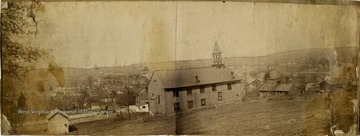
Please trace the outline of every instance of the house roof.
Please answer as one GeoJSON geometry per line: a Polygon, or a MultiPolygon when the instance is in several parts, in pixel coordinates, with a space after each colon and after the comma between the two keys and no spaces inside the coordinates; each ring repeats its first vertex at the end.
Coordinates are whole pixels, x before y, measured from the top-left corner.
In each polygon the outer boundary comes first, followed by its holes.
{"type": "Polygon", "coordinates": [[[56,109],[53,110],[46,116],[48,120],[49,120],[55,116],[55,115],[59,114],[63,116],[68,119],[69,119],[69,116],[67,114],[56,108],[56,109]]]}
{"type": "Polygon", "coordinates": [[[149,97],[148,92],[144,89],[138,94],[137,98],[142,101],[145,100],[149,100],[149,97]]]}
{"type": "Polygon", "coordinates": [[[231,69],[227,68],[221,68],[208,67],[204,68],[194,68],[188,69],[170,70],[154,71],[152,78],[156,75],[162,83],[165,89],[166,88],[175,88],[193,86],[209,84],[216,83],[229,82],[234,81],[241,80],[239,76],[234,73],[231,69]],[[196,76],[197,78],[199,80],[196,80],[196,76]]]}
{"type": "Polygon", "coordinates": [[[277,88],[278,84],[274,83],[266,83],[268,84],[264,84],[259,90],[260,91],[273,91],[277,88]]]}
{"type": "Polygon", "coordinates": [[[251,77],[250,76],[247,80],[247,83],[251,84],[252,83],[256,81],[256,80],[260,81],[261,80],[251,77]]]}
{"type": "Polygon", "coordinates": [[[137,95],[141,95],[145,93],[146,93],[146,89],[142,89],[140,93],[137,95]]]}
{"type": "Polygon", "coordinates": [[[142,88],[132,87],[134,88],[129,88],[129,92],[130,91],[136,94],[142,93],[140,92],[144,89],[142,88]]]}
{"type": "Polygon", "coordinates": [[[291,88],[293,85],[291,84],[281,84],[276,87],[275,91],[279,91],[288,92],[291,88]]]}

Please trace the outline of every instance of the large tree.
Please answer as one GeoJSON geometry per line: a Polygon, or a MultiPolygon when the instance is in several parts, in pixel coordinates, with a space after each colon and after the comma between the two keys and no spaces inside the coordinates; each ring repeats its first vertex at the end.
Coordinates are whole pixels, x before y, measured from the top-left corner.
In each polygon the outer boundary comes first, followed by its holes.
{"type": "Polygon", "coordinates": [[[26,65],[38,59],[45,54],[45,52],[35,47],[30,45],[29,41],[25,40],[30,36],[36,36],[37,30],[37,24],[38,22],[35,17],[35,12],[36,12],[34,8],[38,8],[41,3],[38,1],[30,3],[24,2],[8,2],[7,5],[8,5],[6,9],[2,9],[1,18],[1,32],[2,54],[2,71],[5,76],[13,77],[17,78],[22,79],[24,71],[26,65]]]}
{"type": "Polygon", "coordinates": [[[25,39],[33,38],[36,36],[37,30],[37,23],[39,22],[36,18],[36,11],[42,8],[41,2],[37,1],[31,2],[7,2],[7,7],[2,9],[1,16],[1,27],[2,63],[2,71],[3,77],[2,81],[3,85],[2,100],[2,111],[9,119],[14,128],[15,127],[22,124],[21,120],[19,120],[19,115],[15,113],[17,113],[17,109],[26,109],[26,97],[23,92],[25,90],[21,83],[24,79],[24,74],[30,63],[32,63],[39,59],[43,56],[45,56],[45,51],[31,45],[30,41],[25,39]]]}

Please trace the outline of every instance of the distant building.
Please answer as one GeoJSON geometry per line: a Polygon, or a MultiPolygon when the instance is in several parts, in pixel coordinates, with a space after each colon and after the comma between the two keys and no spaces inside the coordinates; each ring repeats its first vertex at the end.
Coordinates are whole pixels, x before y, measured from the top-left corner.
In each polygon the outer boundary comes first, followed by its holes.
{"type": "Polygon", "coordinates": [[[69,133],[69,124],[70,124],[69,120],[69,116],[63,112],[57,109],[55,109],[47,115],[48,124],[48,128],[49,134],[65,134],[69,133]]]}
{"type": "Polygon", "coordinates": [[[262,81],[258,79],[254,78],[250,76],[249,75],[246,81],[245,86],[246,96],[249,97],[257,97],[259,95],[259,91],[258,90],[261,86],[262,85],[262,81]]]}
{"type": "Polygon", "coordinates": [[[260,91],[260,95],[261,97],[274,96],[279,96],[292,95],[296,95],[300,93],[294,86],[293,84],[280,84],[272,83],[268,83],[264,85],[258,90],[260,91]]]}
{"type": "Polygon", "coordinates": [[[262,82],[258,79],[254,78],[249,78],[248,80],[247,78],[247,82],[250,86],[254,87],[258,87],[261,86],[262,82]]]}
{"type": "Polygon", "coordinates": [[[113,74],[108,74],[108,75],[104,77],[102,82],[106,85],[109,86],[123,87],[127,82],[128,78],[128,75],[124,74],[115,74],[111,73],[113,74]]]}
{"type": "Polygon", "coordinates": [[[320,85],[318,83],[314,82],[312,83],[310,83],[306,84],[305,89],[306,92],[309,93],[320,92],[320,85]]]}
{"type": "Polygon", "coordinates": [[[104,103],[113,102],[115,101],[115,95],[113,94],[106,93],[102,93],[97,97],[100,101],[100,102],[104,103]]]}
{"type": "Polygon", "coordinates": [[[320,92],[333,91],[337,90],[338,89],[342,89],[344,88],[343,85],[335,83],[332,84],[328,82],[325,80],[318,83],[319,84],[320,92]]]}
{"type": "Polygon", "coordinates": [[[259,90],[261,98],[262,97],[270,96],[275,95],[282,94],[285,92],[276,92],[275,90],[278,85],[279,84],[273,83],[268,83],[264,84],[259,90]]]}
{"type": "Polygon", "coordinates": [[[292,84],[282,84],[278,85],[276,89],[275,90],[275,91],[280,92],[287,92],[284,94],[291,95],[297,95],[301,93],[295,88],[296,87],[292,84]]]}
{"type": "Polygon", "coordinates": [[[325,92],[323,91],[328,91],[332,90],[332,86],[326,81],[324,81],[326,80],[322,81],[319,83],[320,91],[325,92]]]}

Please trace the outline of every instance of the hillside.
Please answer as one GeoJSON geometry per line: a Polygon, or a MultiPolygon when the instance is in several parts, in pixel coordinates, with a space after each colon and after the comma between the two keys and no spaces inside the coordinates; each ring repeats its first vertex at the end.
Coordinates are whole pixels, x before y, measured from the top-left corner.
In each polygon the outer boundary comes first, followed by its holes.
{"type": "MultiPolygon", "coordinates": [[[[357,62],[357,47],[342,47],[340,48],[319,48],[303,50],[292,51],[274,54],[272,55],[256,57],[240,57],[224,58],[223,61],[226,66],[234,66],[236,67],[245,65],[252,66],[259,66],[266,67],[268,66],[281,68],[285,69],[300,70],[307,70],[319,65],[321,65],[325,67],[331,65],[335,65],[335,62],[342,63],[352,63],[352,61],[357,62]],[[335,50],[338,55],[335,55],[335,50]]],[[[69,68],[64,68],[65,79],[69,79],[86,80],[88,76],[99,77],[105,76],[108,74],[116,73],[117,74],[134,74],[139,73],[146,67],[150,68],[150,72],[154,70],[165,69],[175,69],[199,67],[209,67],[212,63],[212,59],[203,59],[201,60],[188,60],[163,62],[134,64],[126,66],[114,67],[101,67],[89,69],[69,68]]]]}

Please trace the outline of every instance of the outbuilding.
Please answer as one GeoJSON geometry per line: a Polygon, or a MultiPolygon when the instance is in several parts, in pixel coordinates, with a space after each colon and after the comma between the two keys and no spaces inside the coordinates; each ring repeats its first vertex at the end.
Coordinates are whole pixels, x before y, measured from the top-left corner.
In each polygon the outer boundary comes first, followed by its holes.
{"type": "Polygon", "coordinates": [[[48,124],[48,130],[49,134],[65,134],[69,133],[69,124],[70,124],[69,120],[69,116],[65,113],[59,110],[60,109],[54,109],[56,110],[52,110],[47,116],[48,124]]]}

